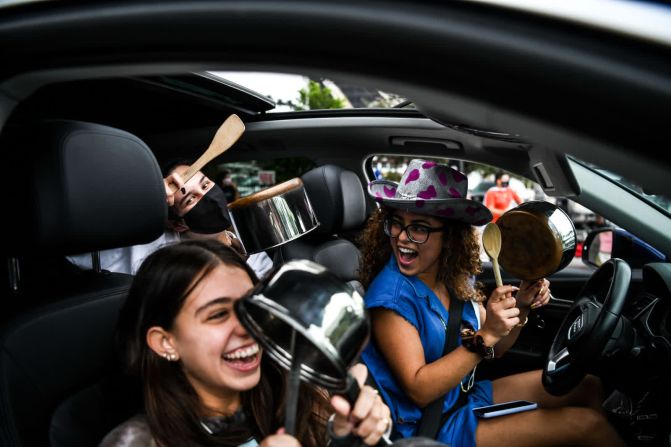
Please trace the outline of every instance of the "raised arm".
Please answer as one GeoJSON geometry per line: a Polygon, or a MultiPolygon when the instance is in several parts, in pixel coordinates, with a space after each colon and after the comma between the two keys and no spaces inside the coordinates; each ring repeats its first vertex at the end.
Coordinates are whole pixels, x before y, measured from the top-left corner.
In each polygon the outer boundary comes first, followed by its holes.
{"type": "MultiPolygon", "coordinates": [[[[448,354],[431,363],[426,363],[424,349],[417,329],[405,319],[393,311],[382,308],[373,308],[372,315],[373,337],[386,360],[393,374],[410,399],[419,407],[424,407],[459,384],[462,378],[476,366],[482,359],[480,355],[460,346],[448,354]]],[[[497,344],[502,338],[509,334],[513,326],[519,323],[519,311],[516,307],[512,292],[518,288],[507,285],[495,289],[487,309],[487,318],[479,332],[489,347],[497,344]]]]}

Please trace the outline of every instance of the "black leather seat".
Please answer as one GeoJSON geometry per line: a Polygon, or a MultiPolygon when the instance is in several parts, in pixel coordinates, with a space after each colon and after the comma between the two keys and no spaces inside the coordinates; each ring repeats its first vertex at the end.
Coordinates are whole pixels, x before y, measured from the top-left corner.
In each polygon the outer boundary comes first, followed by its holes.
{"type": "Polygon", "coordinates": [[[366,220],[366,197],[360,180],[354,172],[329,164],[312,169],[301,176],[304,185],[320,225],[316,230],[279,248],[279,257],[276,261],[286,261],[292,259],[308,259],[323,265],[343,280],[351,283],[359,288],[358,275],[360,252],[357,246],[350,240],[344,237],[345,232],[359,229],[366,220]]]}
{"type": "Polygon", "coordinates": [[[96,124],[70,121],[50,121],[19,129],[5,130],[0,144],[17,186],[17,216],[9,221],[11,240],[7,242],[5,255],[18,265],[21,279],[11,291],[11,300],[22,303],[13,317],[4,319],[0,336],[0,446],[77,446],[96,445],[109,430],[135,412],[141,404],[141,395],[119,375],[113,349],[113,336],[118,312],[125,299],[132,277],[124,274],[65,270],[56,275],[49,271],[46,262],[71,254],[149,242],[162,234],[166,217],[165,195],[159,167],[151,151],[140,139],[124,131],[96,124]]]}

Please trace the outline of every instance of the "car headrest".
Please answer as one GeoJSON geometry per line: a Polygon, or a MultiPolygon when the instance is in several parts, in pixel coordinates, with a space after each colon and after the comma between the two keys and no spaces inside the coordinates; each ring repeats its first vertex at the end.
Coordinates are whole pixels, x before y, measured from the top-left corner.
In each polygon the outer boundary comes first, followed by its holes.
{"type": "Polygon", "coordinates": [[[22,126],[5,130],[0,146],[10,162],[4,166],[10,178],[9,184],[16,193],[9,206],[13,216],[9,221],[9,255],[19,255],[47,250],[52,253],[71,254],[150,242],[162,234],[167,216],[164,187],[159,166],[153,154],[144,142],[128,132],[102,125],[77,121],[49,120],[28,127],[22,126]]]}
{"type": "Polygon", "coordinates": [[[366,197],[360,180],[354,172],[343,169],[335,165],[323,165],[309,171],[301,176],[312,205],[319,221],[320,225],[317,231],[320,234],[332,234],[358,227],[366,220],[366,197]]]}

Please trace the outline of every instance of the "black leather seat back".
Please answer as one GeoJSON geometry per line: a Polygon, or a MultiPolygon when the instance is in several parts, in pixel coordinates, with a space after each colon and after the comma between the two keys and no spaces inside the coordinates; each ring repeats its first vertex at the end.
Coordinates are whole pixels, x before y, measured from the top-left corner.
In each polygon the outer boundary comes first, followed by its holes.
{"type": "Polygon", "coordinates": [[[53,446],[96,445],[106,432],[138,409],[141,399],[136,389],[125,386],[125,380],[118,372],[113,352],[113,336],[119,310],[125,300],[132,277],[124,274],[85,272],[61,276],[56,280],[39,268],[41,259],[101,249],[150,242],[163,232],[166,215],[165,196],[159,166],[149,148],[138,138],[124,131],[96,124],[68,121],[50,121],[28,128],[10,129],[10,136],[3,135],[0,145],[11,160],[12,170],[25,186],[20,214],[9,222],[11,233],[17,238],[8,245],[8,256],[34,268],[21,270],[20,288],[11,298],[23,302],[20,313],[3,322],[0,337],[0,446],[53,446]]]}
{"type": "Polygon", "coordinates": [[[292,259],[309,259],[323,265],[337,275],[341,280],[358,283],[359,250],[354,243],[342,236],[345,231],[358,229],[366,221],[366,197],[360,180],[354,172],[343,169],[335,165],[324,165],[307,172],[301,177],[320,225],[314,232],[280,247],[281,262],[292,259]]]}

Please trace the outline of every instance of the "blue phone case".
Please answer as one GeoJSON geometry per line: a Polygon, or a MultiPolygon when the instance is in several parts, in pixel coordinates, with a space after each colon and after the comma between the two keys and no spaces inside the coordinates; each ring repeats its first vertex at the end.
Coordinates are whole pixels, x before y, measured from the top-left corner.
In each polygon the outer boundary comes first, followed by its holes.
{"type": "Polygon", "coordinates": [[[513,401],[487,406],[472,408],[475,415],[481,418],[491,418],[499,416],[532,410],[538,407],[537,403],[519,400],[517,401],[513,401]]]}

